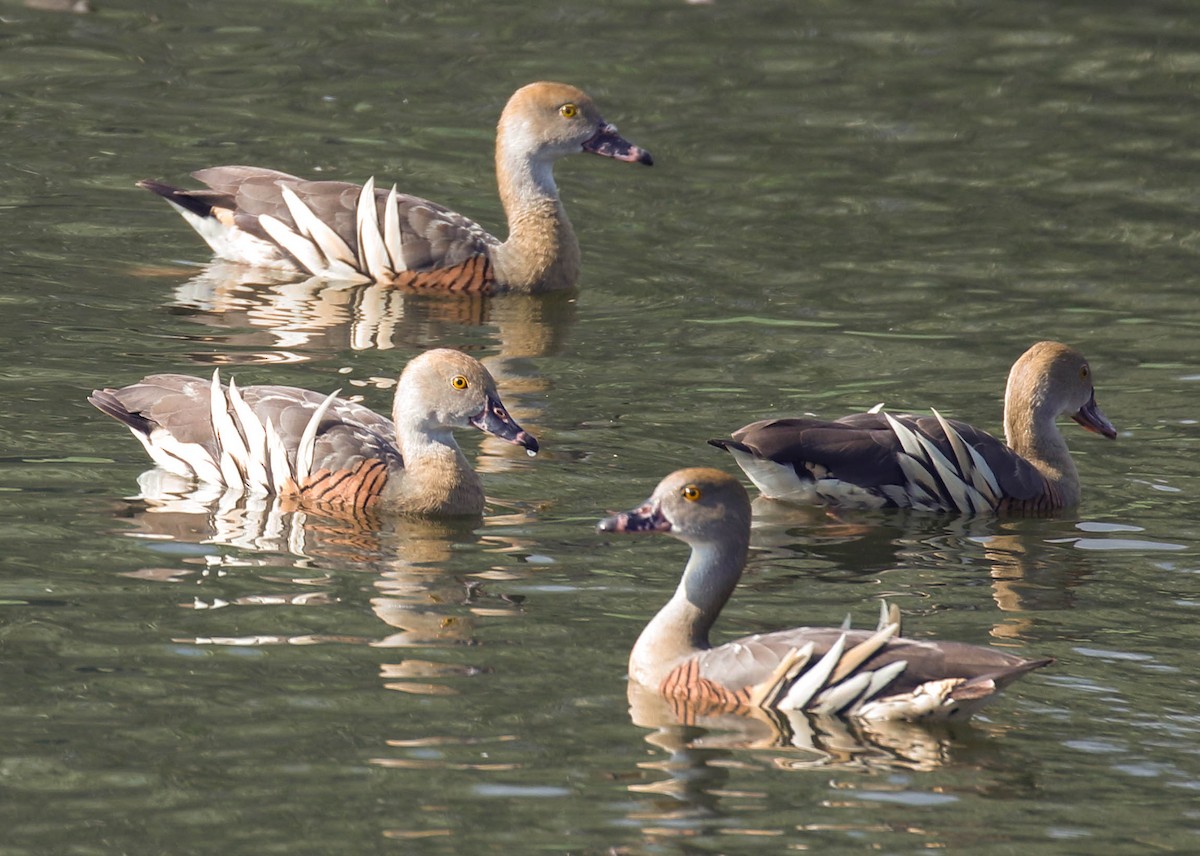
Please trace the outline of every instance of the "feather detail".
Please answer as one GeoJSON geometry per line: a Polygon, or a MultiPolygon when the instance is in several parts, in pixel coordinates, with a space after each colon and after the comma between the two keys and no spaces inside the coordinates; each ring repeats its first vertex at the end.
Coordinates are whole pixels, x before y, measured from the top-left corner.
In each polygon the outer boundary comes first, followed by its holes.
{"type": "Polygon", "coordinates": [[[820,660],[803,674],[788,688],[787,694],[776,706],[782,710],[803,710],[822,687],[835,667],[843,652],[846,640],[844,632],[838,640],[820,660]]]}
{"type": "Polygon", "coordinates": [[[270,465],[270,483],[273,490],[277,495],[284,495],[287,484],[292,477],[292,469],[289,463],[286,448],[284,444],[272,422],[268,419],[264,422],[265,440],[268,461],[270,465]]]}
{"type": "Polygon", "coordinates": [[[244,462],[248,455],[243,439],[228,411],[228,406],[224,392],[220,384],[219,369],[214,369],[210,387],[210,416],[215,444],[217,448],[217,459],[222,476],[221,482],[228,487],[240,490],[244,487],[244,462]]]}
{"type": "Polygon", "coordinates": [[[898,455],[897,460],[906,478],[919,492],[913,491],[913,506],[919,508],[923,505],[933,505],[941,492],[936,481],[921,462],[924,457],[921,445],[914,432],[895,419],[890,414],[884,413],[885,418],[904,450],[904,454],[898,455]]]}
{"type": "Polygon", "coordinates": [[[899,624],[890,624],[884,628],[875,632],[872,636],[857,645],[842,657],[830,678],[831,684],[840,682],[850,676],[885,645],[888,640],[895,636],[899,629],[899,624]]]}
{"type": "Polygon", "coordinates": [[[235,380],[231,377],[227,390],[228,400],[238,424],[247,450],[245,465],[245,473],[248,489],[258,493],[270,493],[270,480],[267,473],[266,438],[265,431],[260,420],[245,402],[237,388],[235,380]]]}
{"type": "Polygon", "coordinates": [[[290,187],[283,186],[280,193],[301,235],[307,236],[319,252],[324,256],[325,262],[321,269],[313,272],[317,274],[346,281],[371,282],[358,268],[357,259],[345,241],[328,225],[312,212],[290,187]]]}
{"type": "Polygon", "coordinates": [[[969,460],[972,456],[959,433],[934,410],[935,416],[944,430],[957,462],[953,464],[935,443],[920,432],[909,428],[888,414],[884,415],[906,454],[898,456],[898,461],[907,479],[921,490],[914,493],[912,507],[934,510],[948,506],[962,513],[975,513],[995,507],[993,503],[969,481],[974,468],[969,460]]]}
{"type": "Polygon", "coordinates": [[[862,695],[857,706],[871,699],[890,684],[896,678],[904,672],[908,665],[907,660],[897,660],[872,672],[871,680],[867,688],[862,695]]]}
{"type": "Polygon", "coordinates": [[[309,238],[330,263],[339,261],[348,266],[353,267],[357,260],[348,245],[334,230],[318,217],[298,195],[288,186],[283,186],[280,192],[300,234],[309,238]]]}
{"type": "Polygon", "coordinates": [[[810,641],[801,648],[794,648],[781,658],[780,662],[769,677],[752,688],[748,702],[751,707],[771,708],[775,706],[782,692],[787,688],[789,683],[810,660],[814,646],[810,641]]]}
{"type": "Polygon", "coordinates": [[[386,200],[383,234],[384,243],[391,261],[390,267],[393,272],[398,273],[407,270],[407,264],[404,257],[402,233],[400,227],[397,187],[394,183],[386,200]]]}
{"type": "Polygon", "coordinates": [[[954,689],[966,682],[961,678],[948,678],[936,680],[926,681],[909,692],[887,696],[876,701],[867,702],[859,708],[857,715],[864,720],[919,719],[940,715],[936,717],[950,719],[958,702],[951,697],[954,689]]]}
{"type": "Polygon", "coordinates": [[[376,282],[388,282],[394,277],[390,259],[381,234],[376,201],[374,176],[365,182],[359,194],[356,212],[356,225],[358,241],[358,268],[376,282]]]}
{"type": "Polygon", "coordinates": [[[941,493],[952,506],[960,512],[969,513],[976,510],[973,498],[968,494],[969,487],[963,480],[960,473],[933,442],[918,431],[913,432],[937,478],[941,481],[944,489],[941,493]]]}
{"type": "Polygon", "coordinates": [[[867,671],[859,673],[839,683],[835,683],[817,696],[810,705],[808,709],[812,712],[818,714],[835,714],[855,701],[868,686],[874,672],[867,671]]]}
{"type": "Polygon", "coordinates": [[[185,477],[193,477],[215,484],[222,484],[221,469],[214,458],[202,445],[195,443],[183,443],[177,440],[167,431],[159,429],[154,431],[148,437],[139,433],[134,433],[153,460],[169,472],[185,477]]]}
{"type": "Polygon", "coordinates": [[[340,392],[340,388],[331,393],[313,413],[303,431],[297,448],[294,477],[298,487],[302,487],[312,470],[317,431],[326,411],[340,392]]]}
{"type": "Polygon", "coordinates": [[[280,220],[268,214],[263,214],[258,217],[258,222],[270,238],[292,256],[310,274],[317,276],[322,274],[326,266],[324,258],[312,241],[296,233],[280,220]]]}
{"type": "Polygon", "coordinates": [[[973,469],[972,462],[969,455],[966,451],[965,444],[961,436],[936,409],[930,410],[939,423],[955,457],[959,473],[966,477],[973,469]]]}

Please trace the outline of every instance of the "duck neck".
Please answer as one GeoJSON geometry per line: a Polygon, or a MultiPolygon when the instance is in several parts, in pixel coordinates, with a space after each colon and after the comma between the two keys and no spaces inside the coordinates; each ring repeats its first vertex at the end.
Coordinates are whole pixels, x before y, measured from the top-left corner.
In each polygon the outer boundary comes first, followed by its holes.
{"type": "Polygon", "coordinates": [[[1056,422],[1058,415],[1048,404],[1046,398],[1036,393],[1019,398],[1013,395],[1012,385],[1006,398],[1005,419],[1006,441],[1011,449],[1032,464],[1054,487],[1063,506],[1075,505],[1079,498],[1078,474],[1065,439],[1056,422]]]}
{"type": "Polygon", "coordinates": [[[414,513],[477,514],[482,513],[484,502],[482,484],[456,442],[451,429],[426,418],[415,418],[412,414],[421,412],[416,408],[406,405],[402,397],[398,395],[392,416],[396,427],[396,444],[403,461],[403,469],[390,475],[385,491],[385,498],[414,513]]]}
{"type": "Polygon", "coordinates": [[[507,240],[493,250],[492,258],[500,281],[513,290],[540,291],[574,286],[580,267],[580,251],[574,231],[559,198],[553,175],[552,161],[535,158],[498,146],[496,156],[496,169],[500,195],[507,219],[509,230],[507,240]]]}
{"type": "Polygon", "coordinates": [[[691,554],[682,578],[673,596],[644,629],[634,646],[630,656],[629,675],[643,685],[657,687],[670,671],[683,659],[710,647],[709,632],[720,612],[736,587],[746,560],[748,540],[693,543],[691,554]]]}

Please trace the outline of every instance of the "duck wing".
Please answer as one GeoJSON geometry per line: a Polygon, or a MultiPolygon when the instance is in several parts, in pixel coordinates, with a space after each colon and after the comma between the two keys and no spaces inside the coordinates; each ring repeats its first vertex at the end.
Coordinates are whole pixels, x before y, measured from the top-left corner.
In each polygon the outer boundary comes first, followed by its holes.
{"type": "MultiPolygon", "coordinates": [[[[274,246],[294,266],[311,274],[335,279],[469,290],[488,290],[492,280],[489,251],[500,242],[474,221],[436,203],[414,196],[376,189],[372,178],[364,186],[338,181],[312,181],[275,170],[245,166],[222,166],[199,170],[192,176],[208,186],[209,190],[186,190],[147,180],[139,184],[197,216],[203,222],[216,219],[226,230],[233,229],[274,246]]],[[[223,239],[214,244],[210,234],[196,226],[217,251],[240,244],[223,239]]]]}
{"type": "Polygon", "coordinates": [[[731,440],[711,440],[712,444],[729,451],[765,495],[773,498],[852,505],[910,507],[926,510],[948,510],[970,513],[996,511],[1012,503],[1028,504],[1052,493],[1049,482],[1035,467],[990,434],[963,422],[932,416],[863,412],[832,421],[809,418],[783,418],[754,422],[733,433],[731,440]]]}
{"type": "Polygon", "coordinates": [[[155,461],[171,472],[230,487],[274,493],[300,492],[320,502],[366,504],[368,496],[377,496],[389,471],[403,466],[392,421],[359,404],[299,388],[278,386],[252,386],[242,389],[186,375],[159,374],[123,388],[98,390],[88,399],[102,411],[127,425],[155,461]]]}
{"type": "Polygon", "coordinates": [[[923,641],[894,637],[895,625],[875,631],[804,627],[747,637],[699,653],[679,666],[664,681],[663,694],[685,701],[695,714],[755,707],[772,707],[882,719],[965,718],[1010,683],[1029,671],[1050,664],[1050,659],[1026,659],[993,649],[960,643],[923,641]]]}

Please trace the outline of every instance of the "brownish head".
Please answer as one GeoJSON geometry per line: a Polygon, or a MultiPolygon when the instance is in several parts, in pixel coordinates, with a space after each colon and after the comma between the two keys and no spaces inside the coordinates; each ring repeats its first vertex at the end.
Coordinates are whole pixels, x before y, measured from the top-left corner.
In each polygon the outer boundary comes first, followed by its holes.
{"type": "Polygon", "coordinates": [[[511,417],[502,403],[493,378],[485,366],[473,357],[452,349],[432,349],[409,361],[400,377],[396,390],[393,417],[397,425],[415,421],[433,429],[471,426],[537,453],[539,446],[536,439],[522,429],[511,417]]]}
{"type": "Polygon", "coordinates": [[[1010,371],[1006,392],[1006,424],[1026,418],[1037,424],[1043,417],[1052,420],[1067,414],[1086,429],[1111,439],[1116,437],[1116,430],[1097,405],[1092,370],[1086,358],[1076,349],[1055,341],[1043,341],[1033,345],[1017,360],[1010,371]]]}
{"type": "Polygon", "coordinates": [[[751,508],[748,495],[739,481],[723,471],[710,468],[689,468],[676,471],[662,480],[648,500],[637,508],[606,518],[598,524],[599,531],[616,532],[660,531],[669,533],[687,542],[748,541],[750,528],[751,508]]]}
{"type": "Polygon", "coordinates": [[[505,151],[526,152],[538,160],[551,160],[574,153],[587,152],[624,161],[650,165],[654,162],[650,153],[620,137],[615,126],[606,122],[592,99],[580,89],[566,84],[542,81],[529,84],[519,89],[511,96],[499,120],[498,133],[499,146],[505,151]]]}

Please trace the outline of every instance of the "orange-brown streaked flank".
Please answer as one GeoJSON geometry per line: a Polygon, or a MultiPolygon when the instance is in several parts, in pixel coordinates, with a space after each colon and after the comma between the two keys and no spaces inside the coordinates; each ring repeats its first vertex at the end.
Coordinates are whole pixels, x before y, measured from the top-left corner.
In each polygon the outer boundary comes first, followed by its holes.
{"type": "Polygon", "coordinates": [[[434,289],[451,292],[490,294],[495,287],[495,278],[493,268],[489,258],[482,255],[476,255],[457,265],[421,271],[404,271],[397,274],[392,283],[397,286],[419,289],[434,289]]]}
{"type": "Polygon", "coordinates": [[[311,475],[298,487],[293,479],[288,480],[284,493],[298,498],[304,503],[313,505],[372,507],[378,502],[388,477],[387,465],[379,459],[369,459],[361,462],[354,468],[334,471],[323,469],[311,475]]]}
{"type": "Polygon", "coordinates": [[[664,678],[659,688],[660,694],[670,700],[677,716],[684,718],[714,715],[723,713],[744,714],[750,710],[750,698],[751,688],[747,687],[739,691],[733,691],[722,685],[700,675],[699,661],[693,657],[680,664],[664,678]]]}

